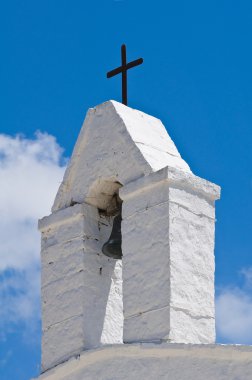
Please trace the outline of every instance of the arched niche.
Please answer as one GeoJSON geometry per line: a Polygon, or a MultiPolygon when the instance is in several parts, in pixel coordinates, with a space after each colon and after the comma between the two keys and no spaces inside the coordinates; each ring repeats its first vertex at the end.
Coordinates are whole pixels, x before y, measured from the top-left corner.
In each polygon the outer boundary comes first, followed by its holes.
{"type": "Polygon", "coordinates": [[[123,343],[123,310],[122,287],[122,260],[117,260],[105,256],[102,252],[102,247],[111,234],[113,223],[117,210],[116,200],[119,196],[119,190],[122,186],[119,182],[112,178],[107,179],[103,178],[98,178],[91,186],[85,199],[85,203],[90,205],[92,210],[89,216],[85,216],[84,225],[88,226],[86,237],[86,245],[84,242],[84,259],[86,268],[83,279],[85,291],[84,292],[84,348],[87,349],[96,347],[105,344],[123,343]]]}
{"type": "Polygon", "coordinates": [[[91,185],[87,194],[85,198],[85,202],[91,205],[96,207],[100,210],[107,211],[109,212],[110,208],[113,207],[113,201],[115,194],[119,194],[119,189],[123,186],[118,180],[112,177],[113,178],[107,179],[103,178],[99,178],[91,185]]]}

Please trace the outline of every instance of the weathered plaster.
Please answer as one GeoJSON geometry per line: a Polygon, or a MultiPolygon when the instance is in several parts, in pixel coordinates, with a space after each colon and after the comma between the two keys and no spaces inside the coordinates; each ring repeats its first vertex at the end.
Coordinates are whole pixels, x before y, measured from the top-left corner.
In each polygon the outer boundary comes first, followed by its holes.
{"type": "Polygon", "coordinates": [[[123,253],[123,292],[124,314],[124,342],[139,342],[160,340],[181,343],[213,343],[215,339],[214,282],[214,228],[215,218],[214,201],[219,198],[220,192],[219,187],[190,173],[186,173],[174,168],[166,167],[154,173],[131,182],[120,189],[119,193],[123,203],[122,241],[123,253]]]}
{"type": "Polygon", "coordinates": [[[110,380],[143,379],[154,380],[158,379],[187,380],[251,380],[252,376],[252,346],[216,345],[166,344],[141,344],[109,346],[102,348],[85,352],[79,356],[71,359],[67,362],[60,365],[40,376],[38,380],[110,380]]]}
{"type": "Polygon", "coordinates": [[[70,368],[75,356],[90,358],[87,351],[105,345],[116,345],[103,350],[90,351],[94,361],[97,356],[97,368],[91,367],[68,377],[59,377],[62,369],[67,367],[56,366],[55,379],[106,379],[124,379],[127,374],[127,367],[133,371],[135,378],[149,378],[147,369],[159,379],[166,371],[173,370],[164,359],[173,350],[162,342],[187,343],[212,343],[215,338],[214,315],[214,243],[215,201],[220,195],[219,187],[194,175],[179,153],[160,120],[114,101],[110,101],[89,110],[52,209],[52,214],[39,222],[39,228],[42,234],[41,252],[42,264],[42,370],[45,371],[69,359],[70,368]],[[110,259],[102,254],[102,246],[111,233],[113,218],[105,213],[111,205],[112,198],[118,191],[122,201],[122,261],[110,259]],[[156,345],[120,346],[124,342],[160,342],[156,345]],[[134,361],[130,355],[133,349],[140,360],[134,361]],[[118,352],[118,356],[113,363],[110,352],[118,352]],[[156,359],[143,355],[143,348],[156,359]],[[118,375],[117,366],[123,368],[118,375]],[[101,355],[105,361],[99,364],[101,355]]]}
{"type": "Polygon", "coordinates": [[[106,218],[98,213],[97,208],[86,204],[77,204],[71,207],[55,212],[51,215],[40,220],[39,225],[42,235],[42,249],[41,253],[42,269],[42,369],[45,370],[88,348],[93,348],[105,344],[122,343],[123,335],[122,286],[122,266],[121,261],[115,261],[104,256],[101,252],[102,245],[108,238],[114,218],[106,218]]]}
{"type": "Polygon", "coordinates": [[[110,184],[118,181],[123,185],[133,180],[162,168],[168,165],[185,171],[190,172],[189,167],[180,155],[164,126],[160,120],[137,110],[132,109],[114,101],[108,101],[88,111],[63,180],[53,206],[53,211],[67,207],[73,202],[83,203],[84,201],[104,209],[114,191],[110,184]]]}

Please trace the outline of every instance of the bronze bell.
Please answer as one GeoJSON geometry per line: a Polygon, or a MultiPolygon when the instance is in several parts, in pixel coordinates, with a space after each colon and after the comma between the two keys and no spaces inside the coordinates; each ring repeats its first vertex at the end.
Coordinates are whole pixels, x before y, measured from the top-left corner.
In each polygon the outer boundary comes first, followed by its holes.
{"type": "Polygon", "coordinates": [[[119,212],[119,214],[115,216],[113,223],[112,231],[110,236],[107,242],[103,245],[102,250],[103,254],[109,257],[116,259],[121,259],[122,257],[122,251],[121,244],[122,240],[121,233],[121,220],[122,222],[121,212],[119,212]]]}

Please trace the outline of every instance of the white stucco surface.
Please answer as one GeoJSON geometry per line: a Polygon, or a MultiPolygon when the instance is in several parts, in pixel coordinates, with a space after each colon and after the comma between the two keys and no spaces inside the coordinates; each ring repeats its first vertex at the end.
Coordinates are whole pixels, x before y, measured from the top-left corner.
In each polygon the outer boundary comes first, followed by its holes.
{"type": "Polygon", "coordinates": [[[67,207],[73,202],[93,204],[100,208],[106,208],[107,202],[114,190],[110,183],[118,181],[123,185],[135,179],[160,169],[168,165],[185,171],[190,172],[189,166],[182,158],[161,121],[154,117],[137,110],[132,109],[114,101],[108,101],[94,108],[89,109],[74,149],[73,154],[53,206],[53,211],[67,207]],[[103,194],[101,197],[101,189],[103,194]]]}
{"type": "Polygon", "coordinates": [[[77,204],[58,211],[40,220],[39,225],[42,236],[41,262],[42,266],[42,287],[41,291],[42,303],[42,371],[47,369],[86,349],[93,348],[104,344],[123,343],[122,267],[121,260],[113,260],[101,254],[101,246],[107,240],[111,230],[113,218],[105,218],[99,214],[97,208],[86,204],[77,204]]]}
{"type": "Polygon", "coordinates": [[[166,167],[154,173],[131,182],[120,189],[119,194],[123,201],[122,243],[123,251],[123,293],[124,315],[124,342],[152,341],[159,340],[180,343],[213,343],[215,339],[214,280],[214,233],[215,213],[214,202],[220,195],[219,187],[192,174],[173,168],[166,167]]]}
{"type": "Polygon", "coordinates": [[[79,356],[48,371],[40,376],[38,380],[127,380],[144,379],[153,380],[159,379],[168,380],[200,380],[204,379],[209,380],[251,380],[252,376],[252,346],[201,345],[179,344],[170,344],[164,343],[159,345],[149,344],[123,345],[112,346],[84,352],[79,356]]]}
{"type": "MultiPolygon", "coordinates": [[[[225,359],[216,366],[214,361],[217,356],[214,346],[195,346],[177,345],[177,343],[209,344],[215,342],[214,281],[214,248],[215,202],[220,196],[220,187],[194,175],[179,153],[160,120],[116,102],[110,101],[89,110],[85,120],[50,215],[38,221],[42,237],[41,248],[42,280],[42,370],[47,372],[40,379],[125,379],[130,372],[132,379],[168,378],[166,373],[171,373],[171,379],[183,379],[182,372],[189,373],[189,380],[208,368],[211,374],[222,374],[223,363],[229,363],[232,358],[225,359]],[[122,260],[114,260],[102,254],[102,247],[110,235],[114,217],[110,213],[116,193],[122,202],[122,260]],[[178,364],[183,357],[183,365],[178,364]]],[[[232,348],[236,354],[238,348],[232,348]]]]}

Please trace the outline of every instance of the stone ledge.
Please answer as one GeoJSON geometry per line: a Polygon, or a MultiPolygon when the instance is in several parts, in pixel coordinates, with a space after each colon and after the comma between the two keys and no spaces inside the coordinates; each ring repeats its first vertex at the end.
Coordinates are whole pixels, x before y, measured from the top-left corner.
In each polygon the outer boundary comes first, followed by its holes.
{"type": "Polygon", "coordinates": [[[85,203],[80,203],[82,204],[76,204],[54,212],[48,216],[43,217],[43,218],[38,221],[38,228],[41,232],[42,231],[46,229],[55,225],[62,224],[69,221],[70,219],[77,218],[83,215],[87,215],[93,219],[98,220],[99,220],[98,210],[94,207],[85,203]]]}
{"type": "MultiPolygon", "coordinates": [[[[189,364],[190,370],[195,372],[194,380],[202,379],[235,380],[235,379],[250,380],[252,377],[252,346],[234,345],[225,345],[209,344],[203,345],[160,343],[162,344],[147,343],[130,344],[105,346],[97,349],[83,352],[77,357],[73,357],[66,362],[59,365],[41,375],[38,379],[43,380],[80,379],[80,374],[86,379],[91,379],[90,374],[90,369],[97,370],[99,374],[103,373],[99,380],[111,378],[106,375],[107,368],[111,371],[111,362],[116,364],[113,365],[114,371],[113,379],[133,379],[133,377],[129,377],[131,368],[124,372],[117,371],[116,362],[125,362],[128,366],[132,363],[143,362],[146,358],[146,363],[152,363],[152,370],[145,379],[156,379],[160,369],[160,364],[169,370],[174,371],[173,362],[177,365],[177,360],[179,360],[180,365],[176,367],[177,375],[176,379],[188,379],[188,373],[184,372],[189,364]],[[206,372],[203,377],[200,371],[201,367],[212,374],[208,376],[206,372]]],[[[134,369],[134,378],[144,379],[141,376],[142,367],[136,366],[134,369]]]]}
{"type": "Polygon", "coordinates": [[[220,199],[220,187],[213,183],[196,176],[190,173],[167,166],[162,169],[140,178],[127,184],[119,190],[120,197],[125,201],[134,196],[138,193],[145,191],[150,188],[157,186],[164,182],[166,182],[170,185],[174,187],[181,187],[195,192],[200,194],[205,197],[213,201],[220,199]]]}

